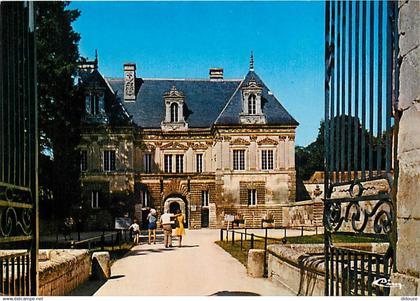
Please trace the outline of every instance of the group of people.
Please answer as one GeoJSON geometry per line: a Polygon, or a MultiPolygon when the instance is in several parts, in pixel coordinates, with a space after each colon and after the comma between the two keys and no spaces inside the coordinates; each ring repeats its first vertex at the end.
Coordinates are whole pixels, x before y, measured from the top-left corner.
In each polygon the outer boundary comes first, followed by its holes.
{"type": "MultiPolygon", "coordinates": [[[[177,246],[182,247],[182,238],[185,233],[185,229],[184,224],[185,222],[184,217],[179,208],[174,215],[168,211],[161,215],[159,220],[162,228],[164,232],[164,244],[166,249],[172,247],[172,225],[175,224],[175,234],[178,238],[179,245],[177,246]]],[[[156,244],[156,235],[157,223],[158,219],[156,210],[152,208],[149,213],[147,217],[148,225],[148,244],[156,244]]],[[[140,243],[140,227],[136,218],[131,226],[130,224],[129,230],[133,230],[134,240],[135,245],[140,243]]]]}

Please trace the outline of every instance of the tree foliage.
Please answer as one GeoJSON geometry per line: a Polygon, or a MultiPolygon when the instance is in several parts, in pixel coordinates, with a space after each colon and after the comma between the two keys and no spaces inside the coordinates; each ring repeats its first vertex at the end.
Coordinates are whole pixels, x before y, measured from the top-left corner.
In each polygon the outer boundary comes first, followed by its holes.
{"type": "MultiPolygon", "coordinates": [[[[350,168],[351,171],[360,171],[362,162],[364,162],[366,171],[371,164],[372,169],[378,169],[378,157],[379,159],[379,169],[385,169],[385,159],[386,149],[385,151],[386,132],[376,135],[363,128],[358,118],[350,116],[345,115],[335,117],[330,121],[330,125],[335,131],[329,130],[330,139],[329,148],[334,164],[339,166],[341,170],[346,171],[350,168]],[[373,150],[371,155],[369,149],[373,150]],[[364,144],[361,143],[364,139],[364,144]]],[[[324,154],[325,150],[324,143],[325,122],[321,121],[317,137],[315,141],[305,147],[297,146],[295,151],[296,155],[297,198],[299,201],[308,197],[305,193],[303,186],[303,181],[308,180],[317,171],[324,171],[324,154]]]]}
{"type": "Polygon", "coordinates": [[[79,154],[76,148],[79,137],[78,130],[82,104],[74,78],[79,57],[78,44],[81,36],[73,30],[72,24],[80,15],[80,11],[68,9],[69,2],[58,2],[47,1],[43,2],[36,2],[37,16],[36,22],[37,26],[37,66],[39,113],[40,147],[40,160],[41,216],[50,215],[51,209],[55,211],[56,216],[66,215],[72,203],[80,197],[78,190],[80,186],[79,182],[79,154]]]}

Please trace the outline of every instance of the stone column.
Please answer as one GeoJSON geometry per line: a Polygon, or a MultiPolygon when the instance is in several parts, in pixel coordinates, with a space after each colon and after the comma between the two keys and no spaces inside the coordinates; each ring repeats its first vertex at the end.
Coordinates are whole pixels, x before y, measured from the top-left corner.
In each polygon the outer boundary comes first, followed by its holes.
{"type": "Polygon", "coordinates": [[[391,289],[391,295],[420,295],[420,237],[418,233],[420,226],[420,200],[419,196],[420,188],[420,46],[420,2],[415,0],[399,1],[399,42],[401,62],[400,73],[399,109],[402,114],[400,121],[398,137],[398,150],[397,157],[399,161],[398,189],[397,198],[397,217],[398,237],[396,254],[397,260],[397,273],[393,273],[391,279],[392,283],[401,283],[401,289],[397,288],[391,289]]]}

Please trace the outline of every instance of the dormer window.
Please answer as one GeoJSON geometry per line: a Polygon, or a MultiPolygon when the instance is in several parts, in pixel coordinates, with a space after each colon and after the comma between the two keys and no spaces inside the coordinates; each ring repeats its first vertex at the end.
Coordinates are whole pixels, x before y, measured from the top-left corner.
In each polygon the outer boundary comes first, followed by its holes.
{"type": "Polygon", "coordinates": [[[104,95],[103,93],[89,92],[89,93],[85,95],[85,108],[87,113],[91,115],[98,115],[104,113],[104,95]]]}
{"type": "Polygon", "coordinates": [[[175,86],[173,86],[170,91],[169,91],[164,94],[165,114],[165,119],[161,122],[161,126],[162,130],[166,131],[175,130],[188,130],[188,125],[185,120],[184,111],[185,102],[185,98],[184,94],[180,91],[179,92],[175,86]]]}
{"type": "Polygon", "coordinates": [[[178,122],[178,104],[176,103],[172,103],[170,107],[171,117],[171,122],[178,122]]]}
{"type": "Polygon", "coordinates": [[[242,87],[242,96],[243,102],[242,111],[240,114],[240,122],[243,124],[266,124],[266,119],[262,109],[262,87],[252,78],[246,85],[242,87]]]}
{"type": "Polygon", "coordinates": [[[253,94],[251,94],[248,98],[248,114],[256,114],[256,96],[253,94]]]}

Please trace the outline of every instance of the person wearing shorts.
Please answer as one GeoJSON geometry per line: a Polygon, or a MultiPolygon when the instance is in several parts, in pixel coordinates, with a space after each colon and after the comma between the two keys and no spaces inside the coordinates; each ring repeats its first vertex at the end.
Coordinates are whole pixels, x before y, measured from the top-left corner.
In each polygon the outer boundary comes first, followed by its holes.
{"type": "Polygon", "coordinates": [[[134,239],[134,244],[136,244],[136,245],[140,243],[140,236],[139,238],[140,232],[140,228],[138,223],[136,219],[135,219],[133,223],[128,229],[133,231],[134,239]]]}
{"type": "Polygon", "coordinates": [[[156,229],[157,225],[156,210],[152,208],[149,213],[147,217],[148,223],[148,244],[151,244],[152,241],[154,245],[156,242],[156,229]]]}

